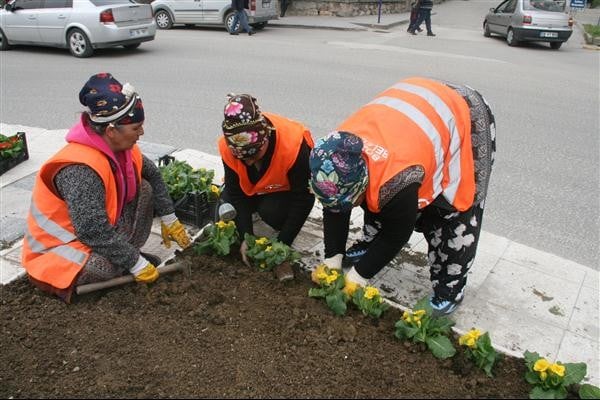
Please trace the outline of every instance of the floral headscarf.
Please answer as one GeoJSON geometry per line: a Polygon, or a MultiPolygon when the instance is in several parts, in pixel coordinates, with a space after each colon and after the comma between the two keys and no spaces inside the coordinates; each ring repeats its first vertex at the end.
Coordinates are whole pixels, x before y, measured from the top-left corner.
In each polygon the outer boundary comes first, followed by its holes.
{"type": "Polygon", "coordinates": [[[355,201],[364,191],[368,183],[368,174],[366,163],[362,156],[363,143],[360,138],[350,133],[334,131],[325,137],[318,140],[310,156],[309,164],[311,172],[310,188],[325,208],[332,211],[343,212],[350,212],[355,201]]]}
{"type": "Polygon", "coordinates": [[[230,94],[224,109],[224,120],[222,124],[223,133],[229,148],[234,156],[241,159],[251,157],[258,153],[272,128],[270,124],[264,117],[260,111],[255,98],[247,94],[239,94],[241,95],[230,94]]]}

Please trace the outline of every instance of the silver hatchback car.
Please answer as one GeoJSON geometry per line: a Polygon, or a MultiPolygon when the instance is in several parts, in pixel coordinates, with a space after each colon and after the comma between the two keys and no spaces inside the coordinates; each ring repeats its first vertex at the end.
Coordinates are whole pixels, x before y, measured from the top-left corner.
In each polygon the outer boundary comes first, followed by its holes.
{"type": "MultiPolygon", "coordinates": [[[[175,24],[215,26],[223,26],[230,32],[238,29],[238,27],[232,27],[234,15],[234,11],[231,6],[231,0],[154,0],[151,4],[153,9],[156,23],[159,29],[169,29],[175,24]]],[[[258,30],[264,28],[267,24],[269,20],[278,19],[276,0],[249,0],[247,12],[249,24],[254,28],[258,30]]]]}
{"type": "Polygon", "coordinates": [[[7,50],[12,45],[33,45],[68,48],[75,57],[90,57],[95,49],[118,46],[122,46],[128,49],[135,49],[143,42],[155,39],[156,27],[153,18],[151,6],[147,4],[138,4],[130,0],[11,0],[0,12],[0,50],[7,50]]]}
{"type": "Polygon", "coordinates": [[[483,36],[490,37],[492,33],[505,37],[508,45],[515,46],[522,42],[528,41],[535,42],[539,41],[549,42],[552,49],[559,49],[563,43],[569,39],[572,33],[573,20],[565,11],[565,1],[543,0],[505,0],[495,8],[491,8],[483,22],[483,36]]]}

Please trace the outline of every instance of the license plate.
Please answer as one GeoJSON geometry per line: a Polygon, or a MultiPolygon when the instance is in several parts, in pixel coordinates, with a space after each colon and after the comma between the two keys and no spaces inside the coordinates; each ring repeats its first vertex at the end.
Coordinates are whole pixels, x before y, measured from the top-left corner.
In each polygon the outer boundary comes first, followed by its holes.
{"type": "Polygon", "coordinates": [[[556,38],[558,37],[558,33],[556,32],[541,32],[540,35],[540,37],[552,38],[556,38]]]}
{"type": "Polygon", "coordinates": [[[138,29],[131,29],[130,31],[130,35],[131,37],[135,37],[147,34],[147,28],[142,28],[138,29]]]}

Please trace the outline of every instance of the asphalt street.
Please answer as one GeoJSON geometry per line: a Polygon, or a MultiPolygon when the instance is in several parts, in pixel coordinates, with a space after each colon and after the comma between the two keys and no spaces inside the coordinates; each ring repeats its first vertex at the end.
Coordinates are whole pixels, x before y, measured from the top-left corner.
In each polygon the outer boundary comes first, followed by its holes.
{"type": "Polygon", "coordinates": [[[584,49],[581,33],[577,32],[559,51],[550,50],[547,45],[530,44],[519,47],[508,47],[502,38],[483,38],[481,30],[482,16],[498,1],[451,0],[434,8],[433,27],[438,37],[408,36],[403,24],[390,29],[372,29],[353,31],[269,27],[253,36],[229,36],[223,29],[179,27],[168,31],[159,31],[155,41],[144,44],[135,52],[118,49],[101,50],[91,59],[74,59],[66,50],[22,47],[0,53],[0,122],[53,129],[66,129],[72,125],[81,109],[76,97],[81,86],[92,73],[111,71],[119,80],[131,82],[142,95],[147,114],[145,141],[195,149],[215,154],[225,96],[228,92],[249,92],[255,95],[264,109],[303,121],[317,138],[334,129],[347,116],[378,93],[404,77],[422,75],[467,84],[479,90],[491,103],[498,122],[498,152],[485,213],[484,230],[598,269],[599,217],[598,71],[600,53],[584,49]]]}

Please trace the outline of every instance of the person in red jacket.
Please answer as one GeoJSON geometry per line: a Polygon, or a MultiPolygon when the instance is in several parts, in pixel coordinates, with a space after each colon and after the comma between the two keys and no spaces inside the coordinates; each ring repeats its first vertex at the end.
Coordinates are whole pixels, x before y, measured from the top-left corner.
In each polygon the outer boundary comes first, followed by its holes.
{"type": "MultiPolygon", "coordinates": [[[[307,189],[310,176],[309,165],[309,154],[314,144],[310,132],[303,124],[273,113],[261,112],[255,98],[248,94],[231,94],[225,106],[222,127],[223,135],[219,140],[219,149],[224,165],[224,189],[222,197],[234,206],[237,212],[235,221],[238,231],[243,239],[245,233],[253,234],[252,214],[256,212],[264,222],[279,232],[277,239],[290,246],[300,231],[314,204],[314,195],[307,189]]],[[[248,264],[246,257],[247,243],[243,241],[240,251],[244,262],[248,264]]]]}
{"type": "Polygon", "coordinates": [[[343,262],[351,268],[346,275],[346,293],[351,294],[358,286],[362,286],[396,256],[414,231],[422,232],[428,243],[428,255],[433,293],[430,301],[435,315],[452,313],[463,298],[468,272],[474,260],[481,227],[485,201],[495,150],[495,121],[490,108],[478,92],[466,86],[422,78],[411,78],[399,82],[383,92],[344,121],[336,131],[318,141],[310,157],[311,188],[323,206],[325,261],[323,265],[341,270],[343,262]],[[363,239],[346,250],[351,209],[359,205],[364,211],[363,239]]]}

